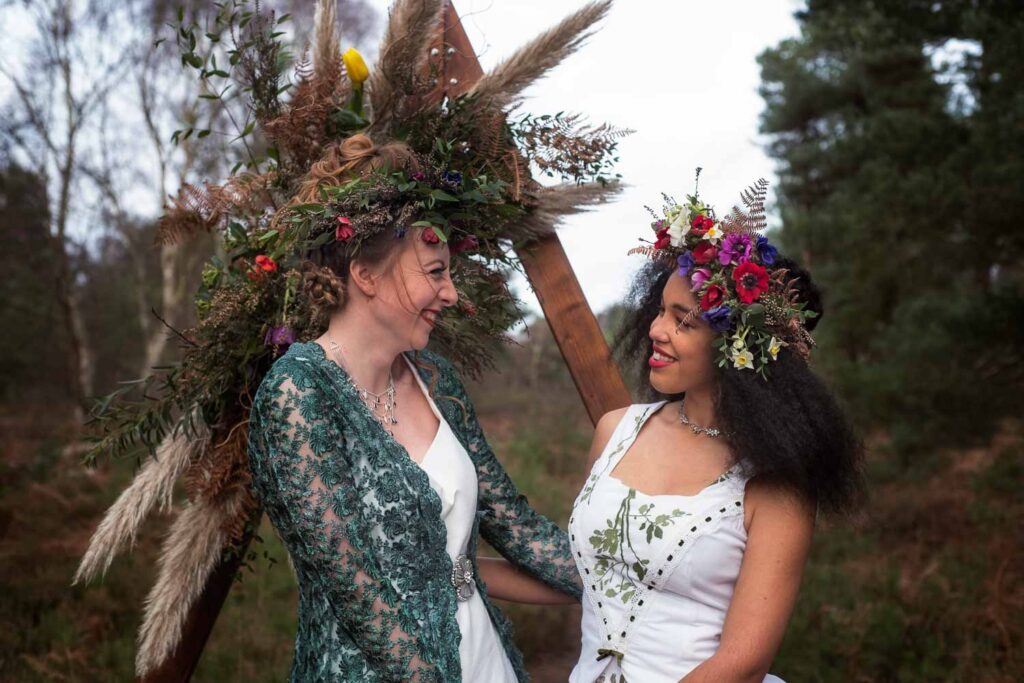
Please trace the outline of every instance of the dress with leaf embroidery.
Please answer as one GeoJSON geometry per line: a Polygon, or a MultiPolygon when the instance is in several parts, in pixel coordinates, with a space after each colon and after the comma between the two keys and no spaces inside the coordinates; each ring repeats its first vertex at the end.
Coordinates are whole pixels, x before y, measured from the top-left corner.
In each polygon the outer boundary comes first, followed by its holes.
{"type": "MultiPolygon", "coordinates": [[[[570,677],[570,683],[676,683],[717,650],[746,544],[743,509],[746,479],[737,466],[695,495],[648,495],[626,485],[611,474],[647,422],[666,402],[629,406],[574,503],[569,529],[573,551],[584,585],[581,655],[570,677]]],[[[773,675],[763,680],[778,681],[773,675]]]]}
{"type": "MultiPolygon", "coordinates": [[[[442,503],[424,471],[370,414],[343,372],[315,342],[293,344],[269,371],[255,396],[250,421],[250,458],[254,489],[293,559],[299,586],[298,626],[291,680],[298,682],[461,682],[456,597],[451,581],[452,560],[446,550],[446,529],[441,517],[442,503]]],[[[579,582],[565,532],[534,510],[518,492],[487,443],[462,384],[446,359],[423,351],[417,358],[437,371],[417,367],[444,418],[474,463],[479,486],[476,521],[467,551],[476,572],[476,532],[507,559],[557,589],[578,596],[579,582]]],[[[480,580],[475,581],[519,681],[527,681],[507,618],[488,601],[480,580]]]]}

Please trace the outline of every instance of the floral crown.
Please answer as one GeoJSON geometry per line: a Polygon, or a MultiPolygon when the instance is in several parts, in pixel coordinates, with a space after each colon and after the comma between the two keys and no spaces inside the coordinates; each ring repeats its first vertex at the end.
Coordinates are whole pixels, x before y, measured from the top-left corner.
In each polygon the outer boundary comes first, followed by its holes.
{"type": "Polygon", "coordinates": [[[691,311],[690,317],[699,317],[722,336],[715,344],[721,353],[719,365],[752,370],[767,378],[766,370],[769,363],[776,360],[782,348],[790,346],[806,360],[814,342],[804,325],[806,320],[817,315],[796,299],[796,291],[786,269],[774,267],[779,252],[761,232],[765,228],[764,203],[768,182],[761,178],[740,195],[746,210],[737,207],[724,219],[718,220],[714,210],[693,195],[689,195],[683,205],[666,195],[661,217],[648,207],[655,219],[651,225],[657,238],[651,245],[630,250],[670,264],[690,285],[697,298],[699,311],[691,311]]]}
{"type": "Polygon", "coordinates": [[[451,145],[439,141],[440,159],[415,154],[415,161],[400,169],[385,168],[338,185],[326,185],[318,188],[319,201],[292,206],[282,213],[280,226],[303,241],[308,250],[333,242],[341,243],[355,252],[362,241],[390,231],[394,238],[402,238],[413,228],[423,228],[419,238],[429,244],[448,243],[453,256],[485,250],[490,255],[498,240],[507,236],[506,222],[525,213],[524,205],[508,201],[507,193],[509,184],[500,178],[481,174],[467,176],[451,168],[451,145]]]}

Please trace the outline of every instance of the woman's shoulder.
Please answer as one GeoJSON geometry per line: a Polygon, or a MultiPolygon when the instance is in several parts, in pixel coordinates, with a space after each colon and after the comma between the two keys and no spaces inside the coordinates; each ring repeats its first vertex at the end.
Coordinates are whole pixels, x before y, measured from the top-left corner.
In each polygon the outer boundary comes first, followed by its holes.
{"type": "Polygon", "coordinates": [[[285,353],[275,360],[262,379],[254,399],[254,405],[273,401],[284,389],[293,389],[301,391],[315,388],[314,371],[318,359],[317,352],[320,348],[315,342],[299,342],[291,345],[285,353]]]}

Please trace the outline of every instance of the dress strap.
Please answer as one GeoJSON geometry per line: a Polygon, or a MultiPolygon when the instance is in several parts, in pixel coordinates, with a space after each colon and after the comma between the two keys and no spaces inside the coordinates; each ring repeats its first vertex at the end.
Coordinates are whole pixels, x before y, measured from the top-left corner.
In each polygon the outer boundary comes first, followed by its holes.
{"type": "Polygon", "coordinates": [[[600,456],[595,463],[594,471],[598,471],[602,474],[612,471],[636,439],[646,421],[665,405],[668,401],[660,401],[655,403],[631,405],[621,419],[600,456]]]}

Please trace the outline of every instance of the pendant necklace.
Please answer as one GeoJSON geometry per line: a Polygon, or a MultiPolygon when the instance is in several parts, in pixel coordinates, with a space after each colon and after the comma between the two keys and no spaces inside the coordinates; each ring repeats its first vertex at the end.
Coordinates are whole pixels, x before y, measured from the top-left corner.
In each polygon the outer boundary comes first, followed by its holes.
{"type": "Polygon", "coordinates": [[[685,400],[680,403],[678,417],[680,423],[689,427],[694,434],[703,434],[712,437],[719,437],[721,433],[720,429],[709,427],[703,427],[692,422],[687,416],[684,409],[685,400]]]}
{"type": "Polygon", "coordinates": [[[394,436],[390,426],[398,424],[396,413],[397,404],[396,397],[396,390],[391,373],[389,372],[387,388],[381,393],[377,394],[362,387],[355,382],[347,368],[337,354],[342,351],[340,345],[335,342],[331,336],[327,335],[328,344],[332,355],[339,364],[346,372],[346,378],[349,383],[356,391],[360,399],[367,407],[373,416],[393,438],[394,436]]]}

